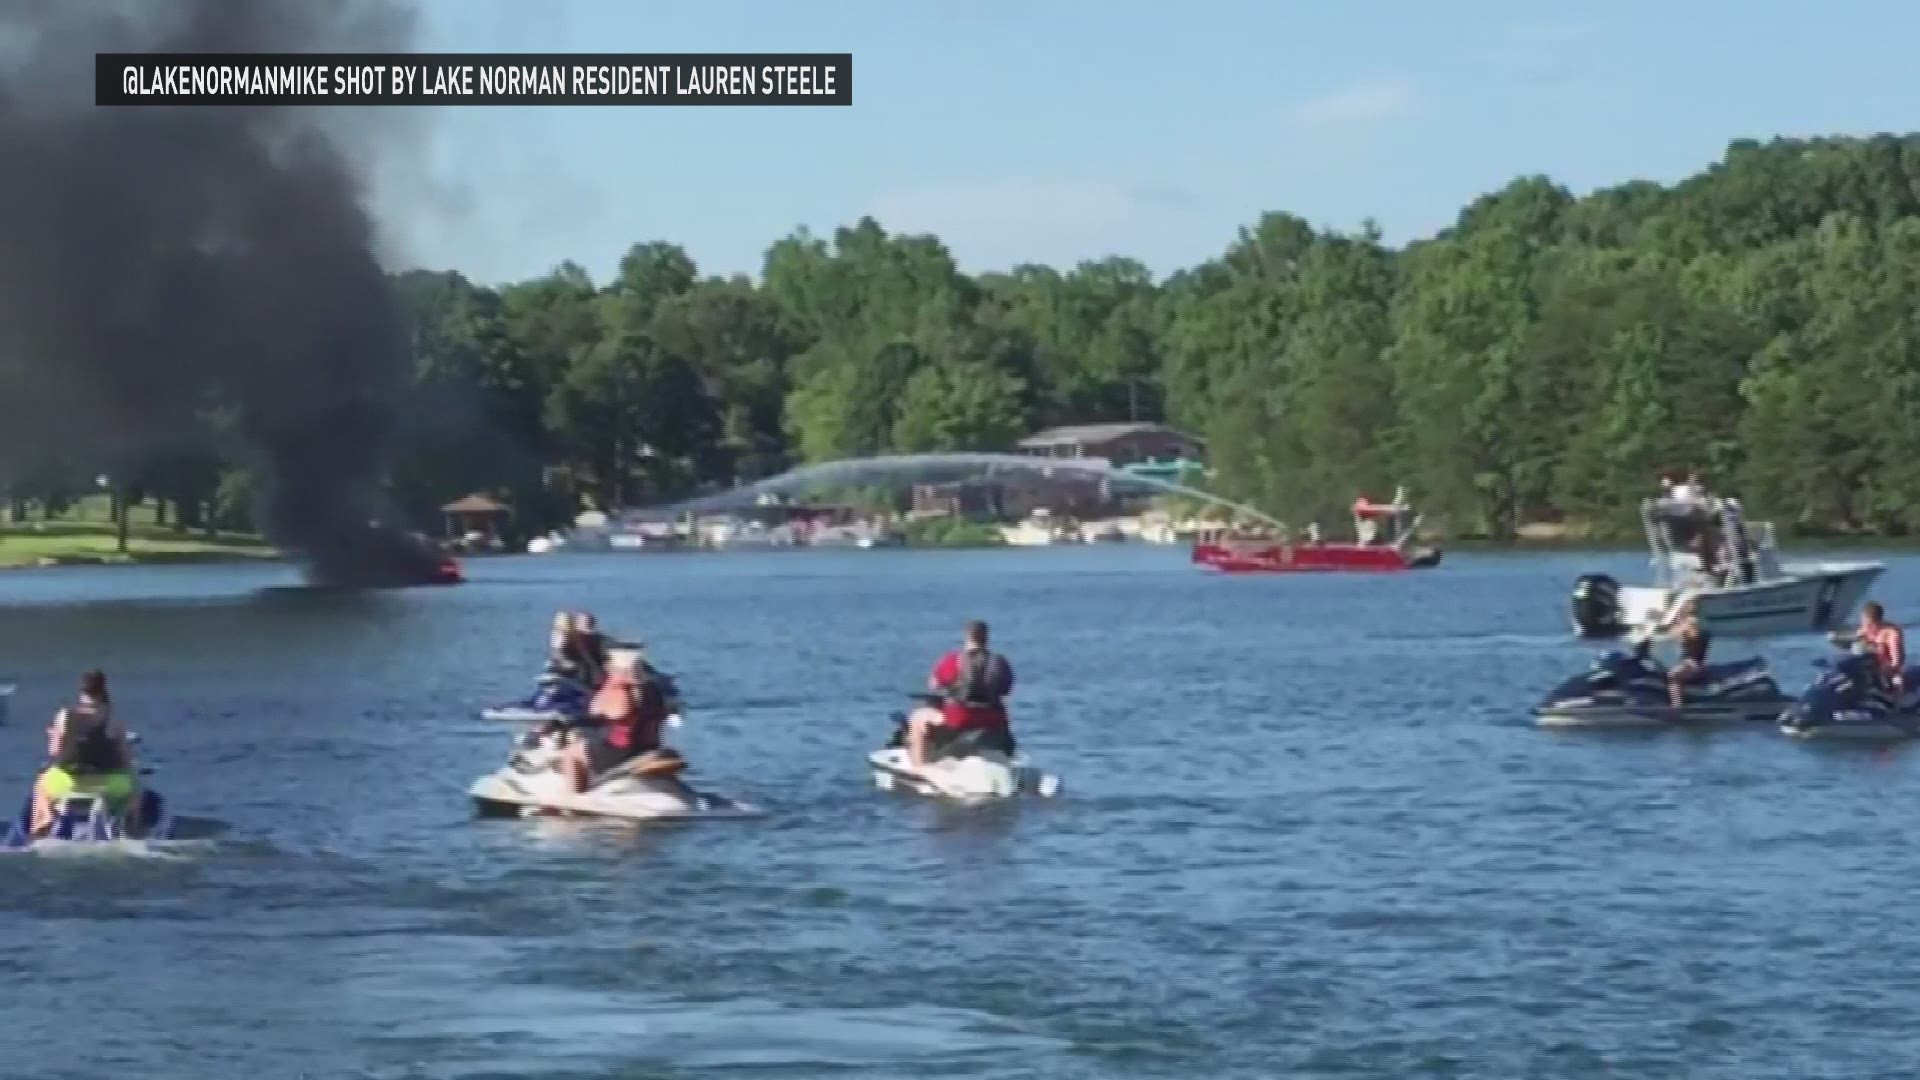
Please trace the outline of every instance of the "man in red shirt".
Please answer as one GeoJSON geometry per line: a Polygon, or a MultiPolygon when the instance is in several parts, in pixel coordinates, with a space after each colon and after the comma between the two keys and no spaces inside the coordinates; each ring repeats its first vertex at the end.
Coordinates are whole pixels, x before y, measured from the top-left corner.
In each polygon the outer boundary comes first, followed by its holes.
{"type": "Polygon", "coordinates": [[[962,648],[941,657],[929,677],[929,690],[944,699],[940,709],[918,708],[909,718],[906,746],[912,768],[924,767],[929,751],[969,731],[982,731],[983,744],[1012,755],[1013,745],[1005,702],[1013,687],[1013,670],[1005,658],[988,650],[988,627],[976,619],[966,624],[962,648]]]}

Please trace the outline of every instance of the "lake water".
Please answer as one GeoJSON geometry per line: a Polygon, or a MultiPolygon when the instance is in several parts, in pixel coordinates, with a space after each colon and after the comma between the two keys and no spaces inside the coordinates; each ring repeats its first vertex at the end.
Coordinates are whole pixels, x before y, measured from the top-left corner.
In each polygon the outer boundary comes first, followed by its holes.
{"type": "MultiPolygon", "coordinates": [[[[1918,1065],[1914,810],[1920,762],[1911,752],[1802,746],[1769,731],[1600,737],[1533,730],[1526,707],[1591,656],[1564,631],[1567,587],[1583,569],[1640,578],[1634,556],[1457,556],[1438,570],[1395,577],[1212,578],[1174,549],[1078,549],[475,560],[467,587],[360,596],[289,591],[295,573],[279,566],[33,571],[0,576],[0,673],[22,683],[0,741],[0,792],[23,792],[41,751],[42,720],[85,667],[103,665],[178,811],[227,821],[230,832],[161,856],[10,857],[0,862],[0,1073],[13,1080],[284,1078],[1585,1077],[1910,1078],[1918,1065]],[[526,690],[553,610],[587,607],[615,633],[644,636],[689,692],[689,724],[675,735],[703,786],[768,805],[771,818],[654,829],[474,820],[463,787],[502,759],[510,732],[473,712],[526,690]],[[1060,800],[959,811],[873,790],[862,758],[968,616],[987,618],[1020,673],[1015,719],[1025,749],[1067,782],[1060,800]]],[[[1920,618],[1920,562],[1897,557],[1879,592],[1896,617],[1920,618]]],[[[1784,684],[1798,690],[1824,646],[1814,639],[1767,649],[1784,684]]]]}

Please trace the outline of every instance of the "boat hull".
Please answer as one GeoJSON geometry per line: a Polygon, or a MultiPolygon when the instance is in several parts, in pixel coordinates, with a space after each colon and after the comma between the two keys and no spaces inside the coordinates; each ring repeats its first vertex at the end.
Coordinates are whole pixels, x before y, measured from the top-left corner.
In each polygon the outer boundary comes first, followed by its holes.
{"type": "Polygon", "coordinates": [[[1914,736],[1920,717],[1913,717],[1903,726],[1881,719],[1839,722],[1814,725],[1801,725],[1789,722],[1780,724],[1780,731],[1788,737],[1805,740],[1865,742],[1882,742],[1906,740],[1914,736]]]}
{"type": "MultiPolygon", "coordinates": [[[[1881,563],[1793,564],[1784,568],[1780,578],[1751,585],[1691,590],[1699,616],[1710,634],[1722,638],[1755,638],[1838,631],[1849,626],[1871,587],[1885,570],[1881,563]]],[[[1646,586],[1629,586],[1618,589],[1621,615],[1627,626],[1644,626],[1660,622],[1672,608],[1676,591],[1646,586]]]]}
{"type": "Polygon", "coordinates": [[[1678,710],[1657,706],[1638,707],[1618,705],[1545,707],[1535,710],[1535,724],[1541,728],[1631,730],[1662,729],[1683,729],[1760,724],[1776,721],[1791,701],[1783,697],[1777,701],[1718,706],[1691,706],[1678,710]]]}
{"type": "Polygon", "coordinates": [[[964,802],[1008,798],[1026,794],[1049,798],[1059,794],[1060,778],[1033,768],[1017,757],[1011,758],[992,752],[938,761],[921,770],[913,770],[904,747],[889,746],[868,754],[875,787],[884,791],[905,791],[924,796],[957,800],[964,802]]]}
{"type": "Polygon", "coordinates": [[[1389,573],[1437,566],[1442,553],[1436,548],[1417,549],[1410,555],[1401,549],[1388,546],[1366,546],[1355,544],[1312,544],[1290,545],[1261,542],[1253,544],[1228,542],[1195,544],[1190,561],[1218,572],[1230,574],[1359,572],[1366,573],[1389,573]]]}
{"type": "Polygon", "coordinates": [[[631,778],[604,784],[587,793],[578,793],[557,774],[532,776],[507,768],[481,778],[468,790],[476,811],[481,817],[588,817],[639,822],[758,818],[765,815],[760,808],[718,795],[697,791],[671,779],[631,778]]]}

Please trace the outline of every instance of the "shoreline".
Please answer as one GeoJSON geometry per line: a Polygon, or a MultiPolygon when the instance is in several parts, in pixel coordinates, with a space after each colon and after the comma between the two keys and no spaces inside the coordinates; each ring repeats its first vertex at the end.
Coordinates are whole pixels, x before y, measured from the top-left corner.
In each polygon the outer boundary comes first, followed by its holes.
{"type": "Polygon", "coordinates": [[[283,558],[283,554],[254,535],[230,533],[214,535],[181,533],[167,527],[138,522],[128,532],[128,551],[118,552],[117,533],[111,523],[91,521],[54,521],[0,527],[0,571],[51,568],[66,566],[123,566],[271,560],[283,558]]]}
{"type": "MultiPolygon", "coordinates": [[[[0,531],[0,573],[79,567],[129,567],[231,564],[285,561],[290,557],[276,549],[244,543],[223,544],[189,541],[178,547],[146,547],[136,538],[129,553],[93,550],[86,544],[65,545],[44,543],[62,537],[26,535],[43,542],[34,546],[42,550],[15,553],[8,551],[8,541],[19,535],[0,531]]],[[[1449,554],[1496,555],[1629,555],[1645,551],[1642,545],[1626,541],[1611,542],[1550,539],[1509,541],[1460,539],[1428,541],[1449,554]]],[[[1850,537],[1817,538],[1804,537],[1781,543],[1782,553],[1872,556],[1920,554],[1920,538],[1873,540],[1850,537]]],[[[908,544],[875,549],[924,552],[1044,550],[1118,546],[1184,550],[1188,545],[1130,542],[1122,544],[908,544]]],[[[758,550],[733,552],[717,549],[643,552],[579,552],[574,554],[636,555],[739,554],[762,553],[758,550]]],[[[538,557],[529,552],[503,551],[452,555],[459,560],[538,557]]],[[[788,553],[815,550],[797,546],[788,553]]],[[[73,539],[89,538],[91,533],[79,533],[73,539]]]]}
{"type": "Polygon", "coordinates": [[[162,551],[103,554],[85,553],[37,556],[16,561],[5,557],[5,552],[0,552],[0,573],[31,570],[76,567],[129,567],[163,565],[188,565],[279,561],[286,557],[280,552],[251,553],[240,551],[170,552],[162,551]]]}

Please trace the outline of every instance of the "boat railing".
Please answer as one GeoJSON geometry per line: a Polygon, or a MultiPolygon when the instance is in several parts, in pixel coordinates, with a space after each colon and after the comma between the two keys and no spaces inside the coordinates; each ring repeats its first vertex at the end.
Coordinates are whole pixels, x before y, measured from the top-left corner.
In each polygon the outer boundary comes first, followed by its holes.
{"type": "Polygon", "coordinates": [[[1671,546],[1666,530],[1659,517],[1656,500],[1646,499],[1641,502],[1641,517],[1646,540],[1651,554],[1651,562],[1655,572],[1657,585],[1664,588],[1670,586],[1673,575],[1671,546]]]}
{"type": "Polygon", "coordinates": [[[1419,527],[1423,519],[1421,515],[1415,513],[1407,522],[1404,529],[1400,530],[1393,540],[1392,545],[1395,549],[1403,548],[1418,532],[1419,527]]]}

